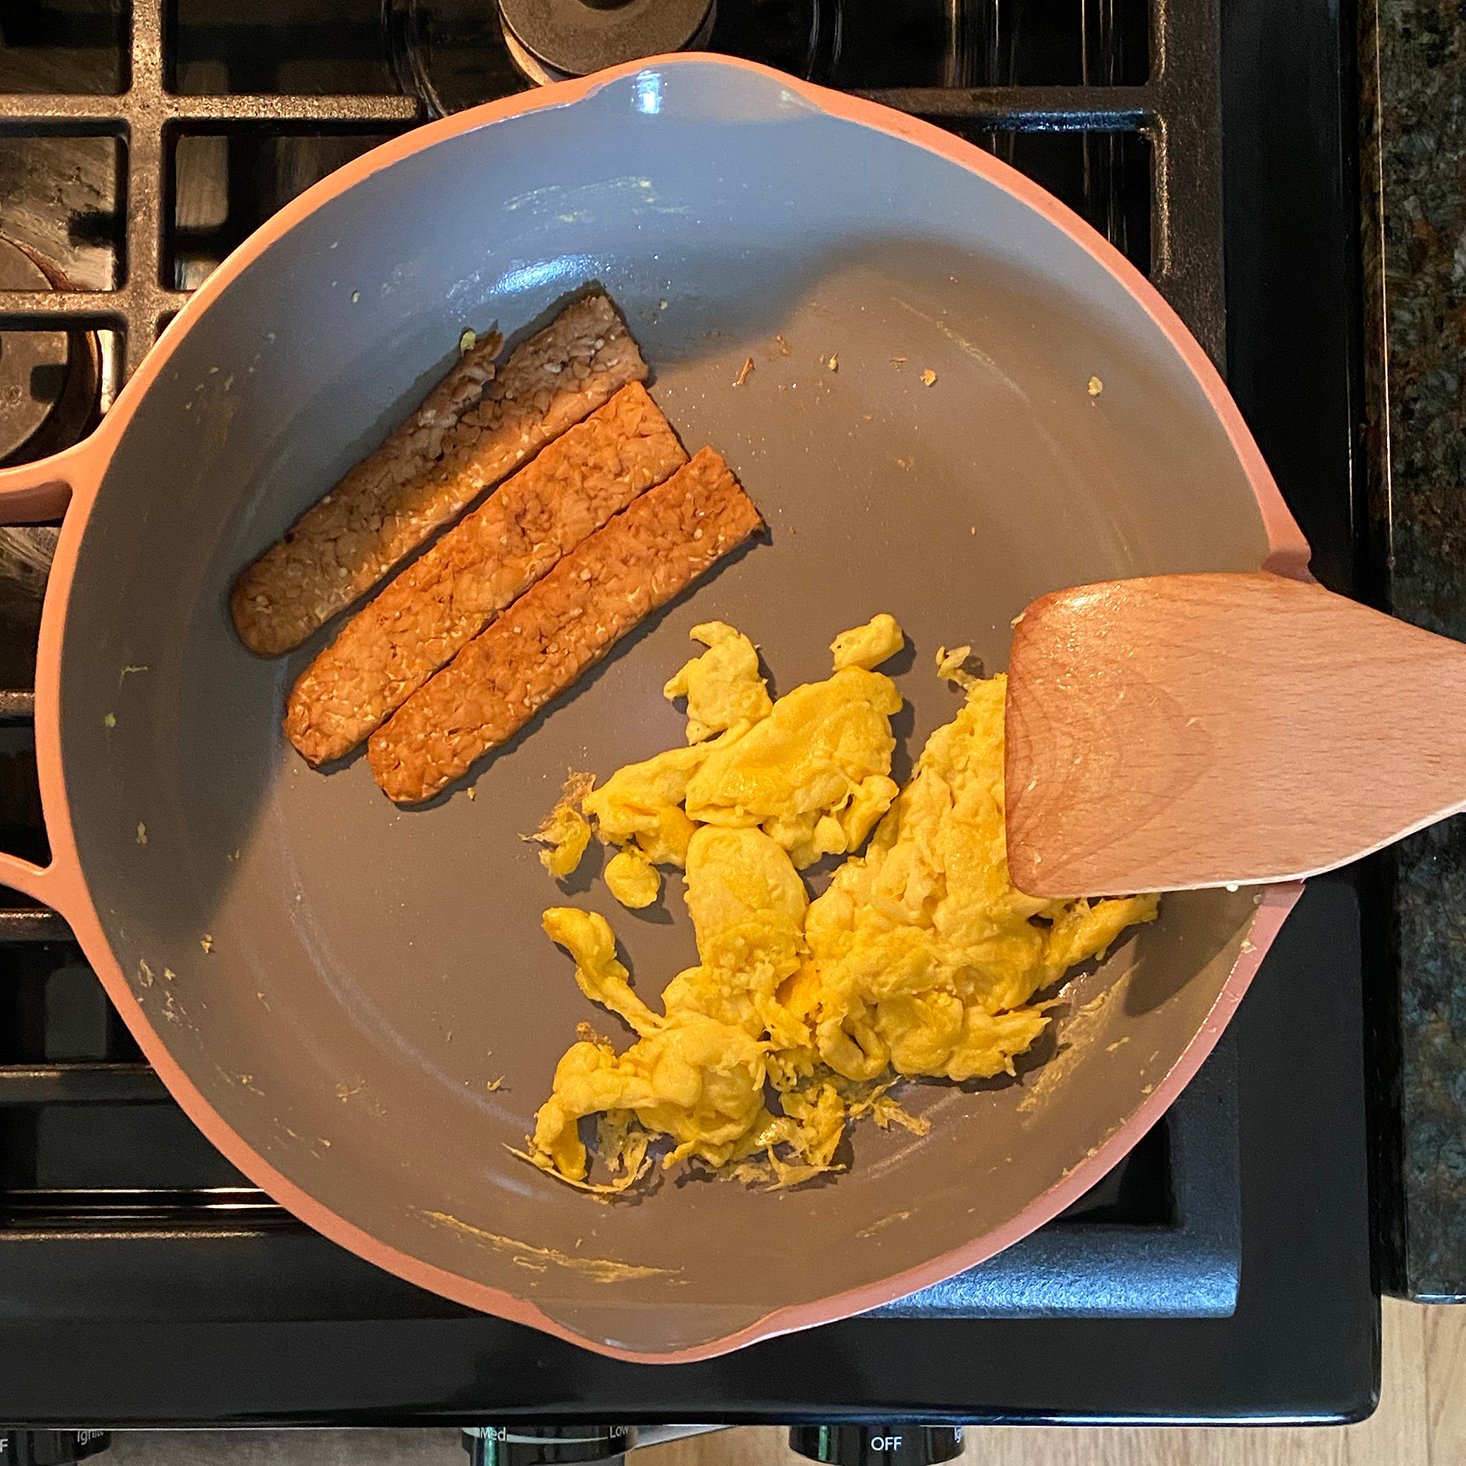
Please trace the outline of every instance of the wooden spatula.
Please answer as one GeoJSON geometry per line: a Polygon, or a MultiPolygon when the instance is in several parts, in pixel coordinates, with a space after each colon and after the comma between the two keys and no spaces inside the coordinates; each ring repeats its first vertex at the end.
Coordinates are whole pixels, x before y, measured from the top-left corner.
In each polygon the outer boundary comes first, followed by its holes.
{"type": "Polygon", "coordinates": [[[1178,575],[1112,582],[1059,592],[1034,601],[1015,625],[1009,672],[1006,759],[1008,858],[1014,883],[1035,896],[1070,897],[1288,880],[1332,869],[1466,807],[1466,647],[1354,603],[1311,583],[1259,573],[1178,575]]]}

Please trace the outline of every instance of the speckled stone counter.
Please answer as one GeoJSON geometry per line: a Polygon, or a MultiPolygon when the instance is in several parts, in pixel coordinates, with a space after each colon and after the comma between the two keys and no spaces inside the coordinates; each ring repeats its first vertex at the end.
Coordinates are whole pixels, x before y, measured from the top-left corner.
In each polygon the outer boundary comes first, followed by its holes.
{"type": "MultiPolygon", "coordinates": [[[[1397,616],[1466,641],[1466,10],[1458,0],[1362,0],[1361,91],[1364,107],[1363,175],[1371,529],[1382,597],[1397,616]]],[[[1466,818],[1457,818],[1405,843],[1387,857],[1382,877],[1391,886],[1395,926],[1381,959],[1399,967],[1398,1012],[1384,996],[1376,1020],[1398,1043],[1398,1123],[1382,1105],[1388,1134],[1381,1144],[1385,1283],[1391,1290],[1422,1298],[1466,1296],[1466,818]]]]}

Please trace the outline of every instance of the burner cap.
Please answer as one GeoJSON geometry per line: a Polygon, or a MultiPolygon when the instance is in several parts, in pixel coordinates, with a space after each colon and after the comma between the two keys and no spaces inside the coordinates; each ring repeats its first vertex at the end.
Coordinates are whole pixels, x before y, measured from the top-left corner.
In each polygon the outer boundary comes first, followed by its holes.
{"type": "Polygon", "coordinates": [[[545,75],[579,76],[639,58],[685,49],[697,42],[705,30],[713,8],[713,0],[498,0],[505,29],[545,75]]]}
{"type": "MultiPolygon", "coordinates": [[[[0,331],[0,464],[17,455],[38,436],[63,398],[71,357],[70,336],[66,331],[0,331]]],[[[52,290],[56,284],[28,251],[6,239],[0,237],[0,290],[52,290]]]]}

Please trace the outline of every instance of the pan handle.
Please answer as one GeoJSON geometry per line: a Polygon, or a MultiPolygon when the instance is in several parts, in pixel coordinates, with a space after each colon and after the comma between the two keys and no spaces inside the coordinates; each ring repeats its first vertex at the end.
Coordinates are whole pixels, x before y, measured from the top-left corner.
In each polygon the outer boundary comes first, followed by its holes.
{"type": "MultiPolygon", "coordinates": [[[[79,498],[90,500],[99,482],[108,451],[96,435],[40,461],[0,469],[0,526],[59,521],[79,498]]],[[[65,915],[68,889],[75,888],[75,874],[55,861],[44,867],[11,854],[0,852],[0,882],[65,915]]]]}
{"type": "Polygon", "coordinates": [[[65,915],[65,902],[61,889],[64,883],[62,873],[55,864],[43,867],[8,853],[0,852],[0,885],[19,891],[52,910],[65,915]]]}
{"type": "Polygon", "coordinates": [[[0,469],[0,525],[32,524],[61,519],[78,490],[95,486],[99,477],[96,470],[102,456],[94,436],[46,458],[30,463],[0,469]]]}

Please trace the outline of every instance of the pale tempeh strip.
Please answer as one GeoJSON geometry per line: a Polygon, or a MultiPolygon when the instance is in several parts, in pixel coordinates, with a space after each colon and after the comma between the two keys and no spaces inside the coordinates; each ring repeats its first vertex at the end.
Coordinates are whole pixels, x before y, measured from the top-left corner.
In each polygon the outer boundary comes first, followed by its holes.
{"type": "Polygon", "coordinates": [[[289,650],[332,613],[327,605],[347,554],[348,537],[374,516],[379,524],[388,504],[405,492],[402,486],[421,481],[441,458],[462,418],[479,404],[486,384],[493,379],[503,338],[497,331],[486,334],[463,354],[412,415],[399,425],[374,452],[357,464],[273,546],[238,578],[231,595],[231,611],[239,636],[251,650],[266,656],[289,650]],[[326,552],[328,539],[341,545],[325,567],[312,567],[308,556],[326,552]]]}
{"type": "Polygon", "coordinates": [[[649,487],[665,479],[688,460],[670,427],[641,384],[633,383],[549,445],[355,615],[298,680],[286,706],[285,731],[298,750],[315,765],[341,757],[358,744],[497,615],[565,555],[649,487]]]}
{"type": "MultiPolygon", "coordinates": [[[[340,610],[349,606],[479,495],[629,382],[644,380],[648,371],[633,340],[603,293],[575,302],[542,331],[516,347],[479,395],[482,379],[446,423],[437,418],[436,400],[448,382],[375,453],[358,465],[237,580],[230,607],[242,641],[259,654],[278,654],[297,646],[340,610]]],[[[487,362],[477,346],[469,355],[487,362]]],[[[450,381],[462,375],[461,362],[450,381]]]]}
{"type": "Polygon", "coordinates": [[[644,618],[677,595],[762,526],[759,514],[717,452],[705,447],[672,478],[645,493],[562,560],[404,704],[369,740],[369,758],[375,779],[391,799],[408,804],[428,799],[466,772],[478,757],[512,737],[539,709],[564,692],[644,618]]]}

